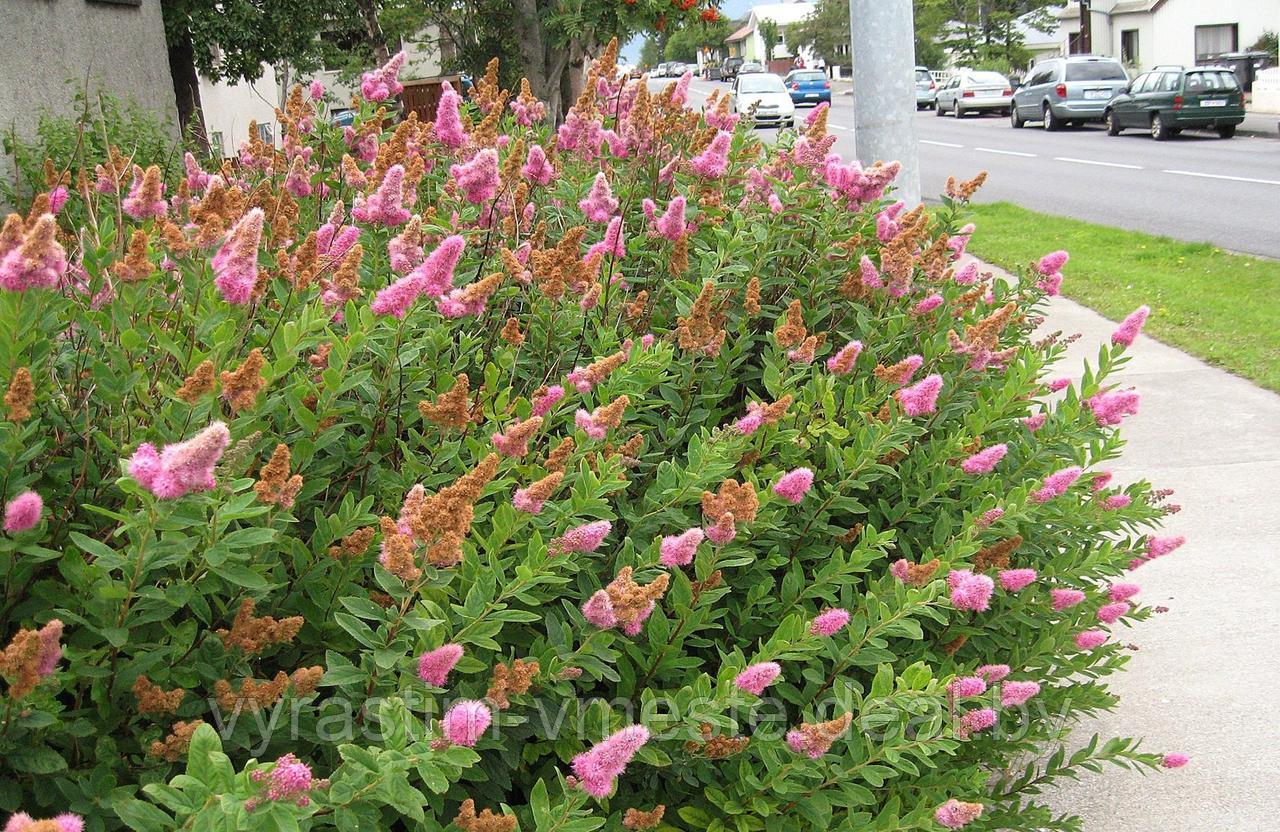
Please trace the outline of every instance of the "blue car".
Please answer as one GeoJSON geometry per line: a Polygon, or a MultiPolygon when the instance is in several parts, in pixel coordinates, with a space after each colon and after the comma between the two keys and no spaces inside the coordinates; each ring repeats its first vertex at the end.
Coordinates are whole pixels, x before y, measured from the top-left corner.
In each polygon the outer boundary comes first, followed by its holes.
{"type": "Polygon", "coordinates": [[[807,70],[797,69],[789,73],[784,79],[784,84],[789,92],[793,103],[797,106],[807,104],[815,106],[824,102],[831,104],[831,84],[825,73],[820,70],[807,70]]]}

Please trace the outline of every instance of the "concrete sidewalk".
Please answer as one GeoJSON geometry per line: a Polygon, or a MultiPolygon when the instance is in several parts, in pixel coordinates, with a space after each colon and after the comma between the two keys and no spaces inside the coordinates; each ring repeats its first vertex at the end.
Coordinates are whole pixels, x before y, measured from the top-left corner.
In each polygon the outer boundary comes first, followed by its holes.
{"type": "MultiPolygon", "coordinates": [[[[1142,396],[1139,414],[1126,420],[1121,430],[1128,446],[1115,471],[1117,484],[1147,477],[1159,488],[1173,488],[1182,512],[1168,517],[1164,533],[1186,535],[1187,543],[1177,552],[1132,572],[1132,580],[1143,586],[1139,601],[1169,610],[1117,635],[1138,646],[1125,672],[1112,678],[1112,689],[1123,699],[1117,710],[1077,729],[1079,743],[1092,734],[1144,737],[1146,750],[1190,754],[1186,768],[1150,776],[1114,768],[1065,785],[1049,798],[1057,810],[1081,814],[1090,832],[1263,832],[1280,828],[1280,718],[1275,695],[1280,676],[1280,556],[1280,503],[1275,495],[1280,478],[1280,397],[1144,336],[1130,349],[1131,361],[1115,379],[1136,387],[1142,396]]],[[[1043,332],[1083,333],[1057,369],[1078,379],[1082,360],[1094,361],[1099,343],[1107,340],[1116,325],[1077,303],[1054,298],[1043,332]]]]}

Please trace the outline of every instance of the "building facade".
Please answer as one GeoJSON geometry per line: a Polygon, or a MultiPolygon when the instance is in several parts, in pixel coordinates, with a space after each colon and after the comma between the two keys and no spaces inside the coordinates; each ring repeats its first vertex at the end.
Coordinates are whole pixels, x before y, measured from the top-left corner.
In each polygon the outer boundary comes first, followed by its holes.
{"type": "Polygon", "coordinates": [[[765,64],[768,52],[760,27],[761,21],[770,20],[778,24],[778,38],[772,49],[773,60],[794,58],[798,53],[808,66],[813,64],[812,56],[806,48],[795,49],[788,43],[787,34],[788,27],[801,21],[815,11],[815,4],[804,0],[793,2],[757,6],[752,8],[745,24],[727,38],[726,42],[730,56],[741,57],[745,60],[765,64]]]}
{"type": "MultiPolygon", "coordinates": [[[[1157,65],[1191,65],[1213,61],[1220,54],[1248,49],[1266,30],[1280,30],[1280,0],[1092,0],[1088,5],[1089,25],[1088,52],[1119,58],[1134,70],[1143,71],[1157,65]]],[[[1064,50],[1069,53],[1084,51],[1081,4],[1073,1],[1057,13],[1061,24],[1064,50]]]]}

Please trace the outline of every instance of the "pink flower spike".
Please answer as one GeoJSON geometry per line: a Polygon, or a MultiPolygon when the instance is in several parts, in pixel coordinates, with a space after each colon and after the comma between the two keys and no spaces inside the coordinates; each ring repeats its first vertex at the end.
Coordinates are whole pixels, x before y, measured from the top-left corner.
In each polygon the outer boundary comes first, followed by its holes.
{"type": "Polygon", "coordinates": [[[914,417],[935,412],[937,398],[943,387],[943,378],[937,374],[931,374],[912,386],[903,388],[898,393],[898,398],[905,414],[910,417],[914,417]]]}
{"type": "Polygon", "coordinates": [[[612,523],[607,520],[598,520],[581,525],[569,530],[551,542],[547,553],[554,556],[571,552],[585,553],[594,551],[600,547],[612,528],[612,523]]]}
{"type": "Polygon", "coordinates": [[[974,574],[968,570],[953,570],[948,576],[947,580],[951,591],[950,596],[952,604],[959,610],[984,611],[988,609],[990,600],[994,591],[994,581],[988,576],[981,574],[974,574]]]}
{"type": "Polygon", "coordinates": [[[1120,583],[1111,585],[1109,589],[1109,596],[1112,601],[1124,601],[1129,599],[1138,594],[1142,588],[1139,585],[1130,583],[1120,583]]]}
{"type": "MultiPolygon", "coordinates": [[[[674,242],[678,240],[688,232],[688,225],[685,220],[686,200],[684,196],[678,195],[671,199],[663,215],[651,220],[653,230],[656,234],[674,242]]],[[[651,203],[645,207],[652,211],[651,203]]]]}
{"type": "Polygon", "coordinates": [[[559,385],[553,385],[546,390],[543,394],[535,398],[532,404],[532,413],[536,416],[545,416],[565,395],[565,389],[559,385]]]}
{"type": "Polygon", "coordinates": [[[998,717],[993,708],[982,708],[966,712],[961,718],[959,733],[963,738],[969,734],[987,730],[995,725],[998,717]]]}
{"type": "Polygon", "coordinates": [[[1058,392],[1071,385],[1071,379],[1068,377],[1059,377],[1051,380],[1046,383],[1046,386],[1050,392],[1058,392]]]}
{"type": "Polygon", "coordinates": [[[1124,601],[1117,601],[1105,605],[1098,610],[1097,615],[1098,620],[1107,624],[1111,624],[1118,620],[1130,611],[1130,605],[1124,601]]]}
{"type": "Polygon", "coordinates": [[[764,662],[751,665],[738,674],[734,680],[734,685],[741,690],[758,696],[762,694],[763,690],[775,681],[781,673],[781,666],[775,662],[764,662]]]}
{"type": "Polygon", "coordinates": [[[608,796],[613,789],[616,779],[624,773],[627,765],[639,750],[649,739],[649,731],[640,725],[632,725],[617,731],[588,750],[575,756],[572,761],[572,767],[581,787],[593,797],[602,798],[608,796]]]}
{"type": "Polygon", "coordinates": [[[1187,755],[1179,753],[1170,753],[1163,756],[1162,763],[1163,768],[1173,769],[1180,768],[1186,765],[1190,759],[1187,755]]]}
{"type": "Polygon", "coordinates": [[[983,678],[976,676],[958,677],[948,684],[948,694],[954,699],[974,697],[985,693],[987,689],[987,683],[983,678]]]}
{"type": "Polygon", "coordinates": [[[1030,495],[1031,502],[1043,503],[1060,496],[1082,475],[1083,469],[1078,466],[1069,466],[1049,475],[1043,482],[1042,487],[1030,495]]]}
{"type": "Polygon", "coordinates": [[[1004,516],[1004,510],[998,507],[987,510],[975,521],[975,525],[979,528],[987,528],[1004,516]]]}
{"type": "Polygon", "coordinates": [[[1009,681],[1003,683],[1001,687],[1001,706],[1007,708],[1021,706],[1040,692],[1041,686],[1033,681],[1009,681]]]}
{"type": "Polygon", "coordinates": [[[453,745],[468,747],[474,747],[492,722],[492,713],[489,707],[482,702],[474,700],[461,700],[453,705],[445,714],[441,721],[442,734],[453,745]]]}
{"type": "Polygon", "coordinates": [[[713,526],[704,529],[707,539],[718,545],[724,545],[732,541],[736,536],[735,518],[731,512],[725,512],[713,526]]]}
{"type": "Polygon", "coordinates": [[[1111,335],[1111,342],[1116,345],[1127,347],[1132,345],[1140,333],[1150,312],[1150,308],[1144,305],[1139,307],[1125,318],[1120,325],[1111,335]]]}
{"type": "Polygon", "coordinates": [[[976,675],[984,679],[989,683],[993,684],[1002,680],[1011,673],[1011,669],[1009,665],[1003,664],[991,664],[979,667],[975,672],[976,675]]]}
{"type": "Polygon", "coordinates": [[[812,470],[801,467],[793,470],[782,476],[773,487],[773,492],[787,502],[798,505],[812,487],[814,476],[812,470]]]}
{"type": "Polygon", "coordinates": [[[909,572],[910,562],[905,559],[899,559],[892,563],[889,570],[891,575],[901,582],[906,583],[909,577],[909,572]]]}
{"type": "Polygon", "coordinates": [[[970,456],[961,463],[961,467],[964,472],[970,474],[988,473],[994,469],[996,465],[1006,454],[1008,449],[1006,444],[1001,443],[986,448],[970,456]]]}
{"type": "Polygon", "coordinates": [[[913,313],[918,316],[927,314],[943,304],[945,298],[940,294],[934,293],[920,301],[914,308],[913,313]]]}
{"type": "Polygon", "coordinates": [[[1102,645],[1107,639],[1106,634],[1101,631],[1093,630],[1089,630],[1077,634],[1074,640],[1077,647],[1082,650],[1092,650],[1102,645]]]}
{"type": "Polygon", "coordinates": [[[608,222],[618,209],[619,201],[613,196],[607,176],[602,171],[597,173],[587,197],[579,201],[578,205],[590,222],[608,222]]]}
{"type": "Polygon", "coordinates": [[[424,653],[419,657],[418,674],[423,681],[436,687],[444,687],[447,681],[448,675],[463,655],[465,649],[459,644],[450,643],[424,653]]]}
{"type": "Polygon", "coordinates": [[[727,131],[720,130],[703,151],[689,162],[690,168],[699,175],[709,179],[716,179],[724,175],[728,166],[728,154],[733,134],[727,131]]]}
{"type": "Polygon", "coordinates": [[[1024,426],[1029,430],[1033,432],[1038,430],[1044,425],[1047,420],[1047,413],[1040,413],[1032,416],[1026,417],[1021,420],[1024,426]]]}
{"type": "Polygon", "coordinates": [[[1131,389],[1098,393],[1088,398],[1086,403],[1099,426],[1114,426],[1120,424],[1124,416],[1134,415],[1138,413],[1140,397],[1136,391],[1131,389]]]}
{"type": "Polygon", "coordinates": [[[215,254],[211,262],[214,275],[214,284],[225,301],[235,305],[247,305],[251,299],[258,277],[258,257],[265,215],[261,208],[254,208],[239,219],[228,233],[224,243],[215,254]]]}
{"type": "Polygon", "coordinates": [[[611,629],[618,624],[612,603],[607,593],[603,590],[599,590],[590,597],[581,607],[584,616],[588,622],[600,629],[611,629]]]}
{"type": "Polygon", "coordinates": [[[672,568],[686,565],[692,562],[698,547],[704,539],[705,535],[701,528],[693,527],[678,535],[667,536],[662,539],[660,546],[660,562],[665,566],[672,568]]]}
{"type": "Polygon", "coordinates": [[[1101,471],[1094,475],[1090,482],[1090,488],[1094,491],[1098,491],[1104,489],[1109,484],[1113,477],[1113,472],[1109,471],[1101,471]]]}
{"type": "Polygon", "coordinates": [[[1086,596],[1083,591],[1076,589],[1053,589],[1050,591],[1052,607],[1056,611],[1061,611],[1077,605],[1085,600],[1086,596]]]}
{"type": "Polygon", "coordinates": [[[43,509],[43,499],[34,491],[29,490],[20,494],[6,504],[4,515],[4,530],[10,534],[26,531],[34,527],[39,523],[43,509]]]}
{"type": "Polygon", "coordinates": [[[1185,536],[1158,537],[1152,536],[1148,538],[1146,548],[1146,559],[1152,559],[1162,557],[1171,553],[1180,547],[1185,543],[1185,536]]]}
{"type": "Polygon", "coordinates": [[[462,191],[465,199],[474,204],[487,203],[496,197],[500,184],[497,151],[492,148],[485,148],[477,153],[469,162],[450,165],[450,175],[462,191]]]}
{"type": "Polygon", "coordinates": [[[1124,494],[1113,494],[1107,496],[1102,502],[1103,509],[1110,511],[1121,509],[1127,507],[1131,504],[1132,500],[1131,496],[1124,494]]]}
{"type": "Polygon", "coordinates": [[[964,802],[954,799],[950,799],[935,810],[934,817],[939,824],[947,829],[959,829],[981,816],[983,809],[982,804],[964,802]]]}
{"type": "Polygon", "coordinates": [[[1038,272],[1044,276],[1049,276],[1060,271],[1069,259],[1067,251],[1059,250],[1046,255],[1041,258],[1036,267],[1038,272]]]}
{"type": "Polygon", "coordinates": [[[402,165],[396,164],[388,168],[377,190],[369,196],[357,196],[352,208],[352,216],[361,222],[388,227],[394,227],[407,223],[411,216],[411,211],[403,205],[405,169],[402,165]]]}
{"type": "Polygon", "coordinates": [[[861,341],[854,340],[849,342],[836,353],[828,358],[826,365],[829,371],[837,375],[847,375],[853,371],[855,363],[863,348],[861,341]]]}
{"type": "Polygon", "coordinates": [[[141,444],[127,465],[129,474],[143,487],[162,499],[176,499],[189,493],[210,490],[215,487],[214,469],[231,437],[224,422],[216,421],[188,440],[166,446],[159,452],[149,443],[141,444]]]}
{"type": "Polygon", "coordinates": [[[999,573],[999,580],[1003,589],[1008,592],[1017,592],[1034,582],[1037,578],[1037,572],[1033,569],[1025,568],[1004,570],[999,573]]]}
{"type": "Polygon", "coordinates": [[[813,620],[810,626],[810,633],[817,636],[828,637],[835,635],[847,625],[851,617],[849,612],[841,608],[832,608],[821,613],[813,620]]]}
{"type": "Polygon", "coordinates": [[[437,140],[447,147],[457,149],[465,145],[469,138],[462,124],[460,113],[461,98],[447,80],[443,85],[442,93],[437,106],[436,116],[434,122],[434,130],[437,140]]]}

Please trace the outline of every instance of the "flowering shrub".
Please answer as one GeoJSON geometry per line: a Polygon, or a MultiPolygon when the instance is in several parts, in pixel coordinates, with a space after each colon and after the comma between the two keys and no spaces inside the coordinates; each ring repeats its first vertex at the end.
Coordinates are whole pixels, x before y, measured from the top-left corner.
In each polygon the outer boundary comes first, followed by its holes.
{"type": "MultiPolygon", "coordinates": [[[[446,90],[433,126],[365,101],[352,128],[332,128],[300,89],[282,114],[283,150],[250,140],[232,165],[139,168],[120,150],[77,170],[48,169],[47,192],[0,231],[0,358],[7,374],[0,442],[5,491],[0,805],[14,829],[325,829],[589,830],[594,829],[1069,829],[1036,798],[1051,781],[1108,762],[1149,767],[1183,765],[1118,738],[1063,751],[1068,725],[1117,701],[1100,680],[1126,662],[1119,629],[1150,614],[1121,576],[1181,542],[1151,535],[1166,495],[1141,482],[1118,488],[1103,469],[1121,450],[1115,425],[1137,408],[1137,395],[1108,381],[1143,322],[1129,321],[1077,384],[1047,378],[1066,341],[1031,338],[1043,299],[1060,284],[1067,258],[1052,254],[1015,286],[964,263],[963,204],[981,182],[956,184],[932,213],[890,202],[895,165],[847,163],[832,155],[824,108],[772,147],[736,126],[721,97],[702,115],[685,108],[687,77],[660,94],[616,77],[610,50],[564,124],[552,132],[526,89],[514,100],[485,78],[469,103],[446,90]]],[[[370,76],[370,99],[397,91],[394,67],[370,76]]]]}

